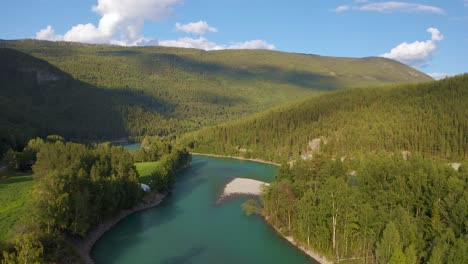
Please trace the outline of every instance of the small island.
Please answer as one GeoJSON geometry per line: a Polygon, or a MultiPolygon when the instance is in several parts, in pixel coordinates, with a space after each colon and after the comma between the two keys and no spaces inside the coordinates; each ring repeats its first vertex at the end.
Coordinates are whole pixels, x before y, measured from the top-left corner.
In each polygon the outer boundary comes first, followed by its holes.
{"type": "Polygon", "coordinates": [[[269,186],[269,183],[264,182],[256,180],[244,178],[235,178],[226,185],[220,199],[221,200],[229,196],[239,194],[256,195],[260,195],[264,186],[269,186]]]}

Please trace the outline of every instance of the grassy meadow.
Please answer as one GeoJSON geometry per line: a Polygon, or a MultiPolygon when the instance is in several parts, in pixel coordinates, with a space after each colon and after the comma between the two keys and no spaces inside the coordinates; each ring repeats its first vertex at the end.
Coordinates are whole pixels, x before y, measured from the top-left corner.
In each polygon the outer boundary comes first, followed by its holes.
{"type": "Polygon", "coordinates": [[[32,175],[15,173],[14,175],[6,175],[0,176],[0,247],[2,242],[8,241],[14,234],[14,226],[21,221],[22,217],[28,214],[29,210],[30,194],[34,185],[34,181],[32,175]]]}

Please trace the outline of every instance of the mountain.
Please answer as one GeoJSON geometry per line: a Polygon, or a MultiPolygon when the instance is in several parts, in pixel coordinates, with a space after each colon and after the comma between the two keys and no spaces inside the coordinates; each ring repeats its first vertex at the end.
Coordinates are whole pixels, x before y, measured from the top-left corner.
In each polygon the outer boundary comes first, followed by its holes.
{"type": "Polygon", "coordinates": [[[121,137],[132,137],[137,139],[145,135],[167,135],[188,131],[231,120],[270,108],[276,105],[333,90],[355,87],[377,86],[393,83],[417,82],[431,80],[429,76],[400,63],[382,58],[339,58],[261,50],[230,50],[205,52],[201,50],[161,47],[129,47],[29,40],[0,41],[1,77],[0,97],[2,114],[0,118],[0,140],[14,146],[23,143],[28,137],[59,133],[69,139],[113,139],[121,137]]]}
{"type": "Polygon", "coordinates": [[[195,151],[200,152],[252,157],[283,162],[296,159],[309,159],[318,148],[324,148],[337,157],[359,155],[363,153],[380,151],[395,152],[407,151],[419,153],[426,157],[447,160],[459,160],[466,159],[468,154],[468,109],[465,104],[468,100],[468,74],[439,81],[407,85],[395,85],[387,87],[343,90],[314,97],[295,103],[283,106],[236,121],[204,129],[186,136],[185,140],[189,141],[195,151]]]}

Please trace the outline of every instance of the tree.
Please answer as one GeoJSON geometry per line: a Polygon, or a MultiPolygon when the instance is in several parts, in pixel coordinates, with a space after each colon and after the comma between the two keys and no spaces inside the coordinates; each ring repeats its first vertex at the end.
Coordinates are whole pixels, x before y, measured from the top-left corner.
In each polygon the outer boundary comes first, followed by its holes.
{"type": "Polygon", "coordinates": [[[250,199],[248,200],[242,204],[242,208],[245,213],[249,216],[254,213],[258,213],[260,209],[257,201],[258,200],[250,199]]]}
{"type": "Polygon", "coordinates": [[[380,240],[377,244],[376,251],[377,262],[381,264],[386,264],[390,262],[391,257],[396,251],[400,256],[399,251],[401,251],[400,239],[400,235],[394,222],[390,222],[386,226],[384,230],[380,240]]]}
{"type": "Polygon", "coordinates": [[[395,248],[390,259],[389,264],[407,264],[406,257],[401,248],[397,247],[398,248],[395,248]]]}
{"type": "Polygon", "coordinates": [[[30,232],[19,235],[16,239],[14,248],[14,252],[9,253],[5,252],[3,253],[4,259],[2,260],[2,264],[14,264],[18,263],[31,264],[40,264],[44,262],[43,258],[44,250],[43,246],[38,237],[36,233],[30,232]]]}
{"type": "Polygon", "coordinates": [[[348,184],[341,178],[337,178],[331,177],[326,180],[321,191],[321,200],[325,207],[328,215],[331,219],[332,245],[332,247],[335,252],[337,258],[340,259],[339,252],[339,248],[337,238],[338,233],[338,229],[341,223],[339,222],[344,214],[344,210],[348,203],[350,194],[348,190],[348,184]]]}
{"type": "Polygon", "coordinates": [[[468,263],[468,235],[463,236],[465,237],[458,238],[454,245],[450,248],[447,260],[447,263],[453,264],[460,263],[468,263]]]}
{"type": "Polygon", "coordinates": [[[405,254],[406,264],[416,264],[418,263],[418,259],[416,250],[414,245],[412,244],[405,249],[405,254]]]}

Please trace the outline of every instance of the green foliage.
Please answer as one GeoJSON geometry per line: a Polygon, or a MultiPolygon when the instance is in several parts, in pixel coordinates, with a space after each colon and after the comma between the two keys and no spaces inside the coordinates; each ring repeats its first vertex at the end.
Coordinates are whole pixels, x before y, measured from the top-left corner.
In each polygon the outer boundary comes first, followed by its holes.
{"type": "Polygon", "coordinates": [[[322,92],[344,88],[431,80],[428,76],[395,61],[379,58],[349,59],[268,51],[236,50],[206,52],[200,50],[157,47],[121,47],[105,45],[84,45],[76,43],[60,43],[30,40],[15,41],[0,41],[0,87],[0,155],[10,147],[19,151],[29,138],[51,134],[59,134],[70,140],[99,139],[114,139],[128,136],[139,139],[147,135],[162,136],[192,130],[230,120],[269,108],[273,106],[322,92]]]}
{"type": "Polygon", "coordinates": [[[3,252],[3,258],[1,261],[2,264],[31,263],[34,264],[39,264],[44,263],[43,255],[44,249],[42,244],[37,234],[30,232],[31,233],[20,234],[15,242],[14,252],[3,252]]]}
{"type": "Polygon", "coordinates": [[[159,192],[168,192],[172,188],[175,181],[175,175],[176,171],[185,167],[191,162],[191,156],[189,152],[185,149],[174,149],[170,154],[163,156],[155,170],[151,174],[150,187],[155,190],[159,192]]]}
{"type": "Polygon", "coordinates": [[[170,142],[168,142],[167,138],[164,139],[160,137],[155,136],[151,137],[146,136],[143,140],[141,144],[141,148],[134,154],[135,160],[141,162],[156,161],[160,159],[165,155],[171,154],[172,150],[172,146],[170,142]]]}
{"type": "Polygon", "coordinates": [[[260,208],[258,203],[257,200],[251,199],[249,199],[241,205],[244,212],[249,216],[253,214],[254,213],[258,213],[260,208]]]}
{"type": "Polygon", "coordinates": [[[454,245],[450,248],[447,263],[454,263],[452,264],[459,263],[468,263],[468,239],[466,234],[464,238],[458,238],[454,245]]]}
{"type": "Polygon", "coordinates": [[[191,163],[191,155],[184,146],[177,145],[173,142],[169,142],[167,138],[153,137],[146,136],[141,143],[141,148],[137,151],[132,152],[135,160],[144,162],[136,164],[140,174],[141,180],[155,190],[159,192],[166,192],[170,190],[175,180],[175,175],[176,171],[182,169],[191,163]]]}
{"type": "Polygon", "coordinates": [[[351,89],[331,93],[307,99],[302,102],[276,108],[254,116],[201,130],[185,137],[185,141],[194,145],[194,150],[198,152],[235,155],[243,155],[246,151],[252,157],[281,162],[309,157],[317,151],[318,146],[314,146],[314,139],[321,139],[320,150],[326,150],[336,157],[360,155],[362,153],[384,150],[390,152],[410,151],[410,153],[419,153],[427,157],[449,160],[465,160],[468,154],[467,134],[468,128],[466,103],[468,99],[468,74],[439,81],[421,84],[387,87],[371,89],[351,89]]]}
{"type": "Polygon", "coordinates": [[[337,260],[353,259],[357,262],[378,263],[465,263],[457,261],[466,259],[468,205],[467,195],[468,193],[467,174],[464,170],[466,163],[457,172],[444,162],[429,160],[414,154],[406,160],[399,155],[394,155],[384,152],[376,154],[366,154],[350,159],[334,160],[328,152],[315,155],[312,160],[296,162],[292,167],[280,169],[277,179],[262,194],[262,212],[275,225],[285,232],[294,236],[296,240],[337,260]]]}
{"type": "Polygon", "coordinates": [[[377,243],[376,252],[377,262],[382,264],[389,263],[401,263],[401,259],[405,257],[404,256],[401,247],[400,235],[394,222],[389,222],[383,231],[383,234],[380,241],[377,243]]]}
{"type": "Polygon", "coordinates": [[[38,182],[34,197],[37,219],[44,227],[48,235],[55,229],[81,235],[85,234],[91,225],[97,223],[106,217],[111,216],[123,209],[131,207],[140,200],[141,194],[137,173],[131,155],[121,147],[112,147],[108,144],[101,144],[91,148],[75,143],[65,143],[60,140],[53,143],[44,143],[37,154],[37,161],[33,167],[34,175],[38,182]]]}
{"type": "Polygon", "coordinates": [[[392,264],[405,264],[407,263],[405,254],[403,252],[400,247],[396,247],[390,259],[389,263],[392,264]]]}

